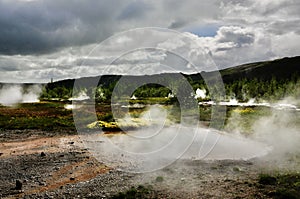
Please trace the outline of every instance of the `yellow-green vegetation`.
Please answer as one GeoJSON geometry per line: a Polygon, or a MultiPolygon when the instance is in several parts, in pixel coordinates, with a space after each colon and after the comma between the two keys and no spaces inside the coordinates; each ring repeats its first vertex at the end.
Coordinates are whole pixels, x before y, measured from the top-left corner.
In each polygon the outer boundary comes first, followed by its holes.
{"type": "Polygon", "coordinates": [[[239,108],[235,109],[232,111],[240,114],[248,114],[255,113],[255,109],[254,111],[253,108],[250,108],[248,107],[243,109],[239,108]]]}
{"type": "MultiPolygon", "coordinates": [[[[166,117],[163,121],[157,117],[160,115],[151,115],[151,107],[147,106],[146,108],[129,108],[129,113],[130,117],[126,116],[126,113],[121,111],[122,107],[115,110],[120,118],[113,118],[113,114],[110,112],[105,114],[101,113],[98,114],[98,121],[95,121],[87,125],[87,128],[96,129],[100,128],[104,130],[112,131],[125,130],[131,130],[154,125],[159,125],[163,122],[163,126],[169,126],[175,123],[180,122],[180,114],[181,112],[179,107],[172,105],[164,106],[156,105],[161,108],[161,111],[166,111],[166,117]]],[[[161,114],[157,112],[153,114],[161,114]]]]}
{"type": "Polygon", "coordinates": [[[104,130],[111,130],[128,129],[135,129],[151,125],[146,121],[147,120],[137,118],[133,118],[131,119],[126,119],[128,120],[122,119],[120,119],[114,122],[98,121],[92,123],[87,125],[88,128],[93,129],[101,128],[104,130]]]}
{"type": "MultiPolygon", "coordinates": [[[[132,118],[128,119],[117,119],[117,120],[112,122],[102,121],[96,121],[91,123],[87,125],[87,128],[92,129],[96,129],[100,128],[103,130],[111,131],[126,130],[132,130],[144,127],[149,127],[149,126],[161,124],[161,121],[151,121],[146,119],[140,118],[132,118]]],[[[173,123],[171,121],[167,119],[167,120],[163,122],[164,126],[169,126],[173,123]]]]}

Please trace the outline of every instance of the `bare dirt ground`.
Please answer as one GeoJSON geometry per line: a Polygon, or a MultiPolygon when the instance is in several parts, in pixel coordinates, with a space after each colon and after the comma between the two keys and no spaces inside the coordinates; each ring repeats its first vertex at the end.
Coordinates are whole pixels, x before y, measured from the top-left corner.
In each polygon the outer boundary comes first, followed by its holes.
{"type": "Polygon", "coordinates": [[[110,168],[95,159],[82,144],[78,136],[74,135],[54,135],[48,132],[30,131],[23,133],[20,131],[8,131],[0,133],[0,198],[126,198],[121,192],[125,193],[133,187],[137,187],[132,191],[138,191],[140,187],[146,187],[147,190],[141,195],[135,195],[136,198],[270,198],[271,188],[259,186],[257,179],[258,174],[262,171],[260,167],[255,160],[249,161],[236,161],[226,160],[220,161],[180,160],[169,166],[161,170],[144,174],[136,174],[123,172],[117,168],[110,168]],[[16,188],[16,181],[20,181],[23,187],[16,188]]]}

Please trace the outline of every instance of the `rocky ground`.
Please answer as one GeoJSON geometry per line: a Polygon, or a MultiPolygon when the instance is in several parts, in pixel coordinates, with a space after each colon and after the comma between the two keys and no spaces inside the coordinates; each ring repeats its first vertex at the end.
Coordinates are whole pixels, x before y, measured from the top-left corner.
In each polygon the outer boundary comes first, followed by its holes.
{"type": "Polygon", "coordinates": [[[258,176],[263,170],[258,160],[246,161],[233,161],[229,160],[217,161],[185,160],[180,160],[165,168],[151,173],[139,174],[127,173],[122,171],[117,167],[111,168],[96,160],[83,145],[77,135],[61,135],[48,132],[32,131],[6,131],[0,133],[0,171],[1,175],[0,182],[0,198],[272,198],[274,187],[258,183],[258,176]]]}

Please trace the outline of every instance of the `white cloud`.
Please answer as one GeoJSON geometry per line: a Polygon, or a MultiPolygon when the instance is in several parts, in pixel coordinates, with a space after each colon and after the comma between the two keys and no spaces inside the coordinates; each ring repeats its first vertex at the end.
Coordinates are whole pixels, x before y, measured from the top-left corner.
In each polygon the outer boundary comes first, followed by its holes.
{"type": "Polygon", "coordinates": [[[293,32],[292,32],[281,35],[277,35],[272,38],[272,48],[275,54],[280,57],[291,56],[298,56],[300,51],[300,35],[293,32]]]}
{"type": "Polygon", "coordinates": [[[300,5],[296,0],[210,0],[200,1],[196,0],[178,1],[174,0],[152,1],[142,1],[138,3],[129,0],[103,1],[95,3],[89,3],[89,1],[77,1],[72,4],[68,1],[35,1],[29,2],[0,0],[0,76],[2,82],[48,82],[50,78],[61,79],[102,74],[106,72],[124,74],[129,71],[143,74],[169,71],[198,72],[197,70],[214,70],[213,61],[221,68],[245,63],[271,59],[281,57],[299,55],[300,31],[299,27],[300,15],[299,11],[300,5]],[[139,33],[130,30],[127,34],[117,33],[121,31],[144,26],[171,27],[181,31],[192,30],[200,27],[209,29],[209,34],[204,37],[200,34],[196,35],[187,32],[182,34],[170,36],[163,31],[150,31],[146,29],[142,35],[142,28],[139,33]],[[162,50],[139,50],[138,48],[158,48],[162,50]],[[190,67],[186,60],[193,62],[198,68],[190,67]],[[213,24],[214,28],[206,27],[205,24],[213,24]],[[113,35],[114,39],[104,40],[113,35]],[[5,41],[8,45],[1,45],[5,41]],[[96,45],[102,41],[101,46],[96,45]],[[113,64],[108,66],[114,60],[113,64]],[[211,56],[212,60],[207,56],[211,56]]]}
{"type": "Polygon", "coordinates": [[[272,51],[271,42],[269,35],[263,29],[259,28],[234,26],[223,26],[217,31],[217,35],[213,37],[199,37],[198,39],[201,44],[211,55],[217,66],[223,68],[240,64],[248,62],[266,60],[274,58],[275,56],[272,51]]]}

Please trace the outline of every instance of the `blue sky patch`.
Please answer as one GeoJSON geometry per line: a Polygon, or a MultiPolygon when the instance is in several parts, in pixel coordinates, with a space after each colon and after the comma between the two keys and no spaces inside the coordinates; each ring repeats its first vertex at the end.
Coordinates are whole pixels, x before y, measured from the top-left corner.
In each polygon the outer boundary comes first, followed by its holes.
{"type": "Polygon", "coordinates": [[[216,24],[210,24],[206,25],[203,25],[190,27],[183,30],[191,33],[192,33],[201,37],[214,37],[217,33],[218,30],[220,26],[216,24]]]}

